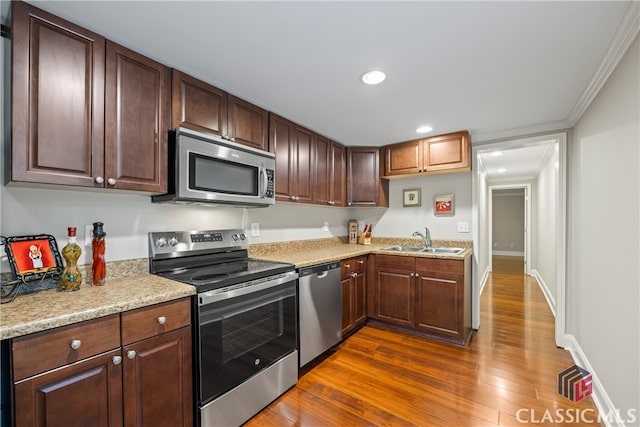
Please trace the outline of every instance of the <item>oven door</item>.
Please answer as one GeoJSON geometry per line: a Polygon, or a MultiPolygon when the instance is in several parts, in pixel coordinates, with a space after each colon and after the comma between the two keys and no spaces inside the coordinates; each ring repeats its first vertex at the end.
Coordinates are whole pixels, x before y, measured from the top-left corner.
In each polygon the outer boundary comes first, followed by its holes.
{"type": "Polygon", "coordinates": [[[295,350],[297,346],[296,274],[292,279],[280,284],[284,279],[279,279],[274,283],[264,282],[254,288],[261,289],[254,292],[250,287],[242,288],[239,295],[216,301],[209,301],[201,296],[199,306],[199,400],[201,406],[240,384],[295,350]]]}

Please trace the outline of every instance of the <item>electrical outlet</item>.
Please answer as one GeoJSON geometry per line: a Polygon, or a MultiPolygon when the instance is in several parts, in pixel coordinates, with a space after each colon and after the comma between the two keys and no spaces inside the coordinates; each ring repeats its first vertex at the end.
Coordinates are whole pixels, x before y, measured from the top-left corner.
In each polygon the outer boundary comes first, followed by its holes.
{"type": "Polygon", "coordinates": [[[251,235],[252,237],[256,237],[260,236],[260,224],[258,223],[251,223],[251,235]]]}
{"type": "Polygon", "coordinates": [[[458,232],[464,233],[468,233],[469,231],[469,222],[458,222],[457,225],[458,232]]]}
{"type": "Polygon", "coordinates": [[[89,225],[85,225],[85,235],[84,246],[87,247],[91,247],[92,245],[92,241],[93,225],[91,224],[87,224],[89,225]]]}
{"type": "Polygon", "coordinates": [[[323,231],[327,231],[328,233],[329,229],[329,222],[327,221],[325,221],[323,225],[323,231]]]}

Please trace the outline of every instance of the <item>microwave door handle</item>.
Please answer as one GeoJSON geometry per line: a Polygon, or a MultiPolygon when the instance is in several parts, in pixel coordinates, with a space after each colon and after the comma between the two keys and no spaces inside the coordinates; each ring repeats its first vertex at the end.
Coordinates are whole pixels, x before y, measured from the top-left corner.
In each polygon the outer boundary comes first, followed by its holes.
{"type": "Polygon", "coordinates": [[[267,187],[268,187],[267,176],[265,168],[261,167],[260,170],[260,197],[264,199],[266,197],[267,187]]]}

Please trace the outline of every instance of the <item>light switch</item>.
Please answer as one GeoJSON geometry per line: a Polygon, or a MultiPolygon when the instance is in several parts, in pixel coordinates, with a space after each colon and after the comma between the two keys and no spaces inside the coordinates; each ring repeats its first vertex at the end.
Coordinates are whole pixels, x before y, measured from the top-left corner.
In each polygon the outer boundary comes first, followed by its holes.
{"type": "Polygon", "coordinates": [[[93,230],[93,226],[92,224],[89,224],[85,225],[85,237],[84,246],[87,247],[92,247],[92,243],[93,235],[92,237],[93,230]]]}
{"type": "Polygon", "coordinates": [[[458,232],[464,233],[468,233],[469,231],[469,222],[458,222],[457,224],[458,232]]]}
{"type": "Polygon", "coordinates": [[[329,229],[329,222],[327,221],[325,221],[323,225],[323,231],[327,231],[328,233],[329,229]]]}
{"type": "Polygon", "coordinates": [[[260,224],[258,223],[251,223],[251,233],[252,237],[256,237],[260,236],[260,224]]]}

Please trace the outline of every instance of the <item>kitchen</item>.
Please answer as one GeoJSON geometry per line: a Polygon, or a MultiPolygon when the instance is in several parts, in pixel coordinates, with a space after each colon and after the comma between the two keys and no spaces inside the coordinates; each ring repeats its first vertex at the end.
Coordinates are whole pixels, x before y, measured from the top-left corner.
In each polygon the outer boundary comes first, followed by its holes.
{"type": "MultiPolygon", "coordinates": [[[[251,236],[251,241],[257,243],[320,238],[346,235],[346,222],[353,217],[374,225],[374,236],[405,237],[429,224],[435,238],[470,240],[471,233],[457,233],[457,222],[473,222],[473,205],[470,173],[429,177],[428,181],[417,178],[389,181],[390,208],[346,208],[316,207],[309,205],[281,204],[262,210],[219,208],[215,209],[153,204],[145,196],[108,192],[99,193],[62,189],[2,187],[2,235],[17,235],[38,232],[50,232],[56,236],[61,246],[65,240],[65,230],[68,225],[75,224],[80,227],[103,218],[109,233],[107,261],[147,258],[148,254],[146,232],[157,230],[184,230],[241,228],[250,232],[252,223],[260,223],[260,236],[251,236]],[[455,193],[456,215],[454,219],[448,217],[436,218],[424,208],[416,212],[411,208],[402,208],[401,191],[410,188],[422,188],[423,207],[437,194],[455,193]],[[324,230],[324,222],[328,222],[328,231],[324,230]],[[69,211],[68,206],[73,206],[73,212],[69,211]]],[[[606,390],[614,390],[615,402],[628,399],[620,396],[625,394],[611,378],[616,378],[616,372],[609,372],[608,364],[596,350],[590,349],[589,358],[596,358],[598,365],[597,372],[603,370],[608,373],[606,390]]],[[[585,178],[586,171],[574,164],[579,178],[585,178]]],[[[631,358],[637,352],[632,345],[626,353],[631,358]]],[[[80,263],[90,262],[86,250],[80,263]]],[[[573,318],[574,328],[585,319],[573,318]]],[[[609,241],[608,236],[598,236],[602,244],[609,241]]],[[[617,233],[614,242],[625,241],[617,233]]],[[[579,224],[573,216],[568,222],[579,224]]],[[[573,305],[585,297],[571,300],[573,305]]],[[[636,279],[629,277],[627,281],[637,283],[636,279]]],[[[3,135],[7,134],[8,128],[3,126],[3,135]]],[[[589,343],[589,339],[583,336],[582,340],[589,343]]],[[[401,140],[389,138],[386,142],[401,140]]],[[[571,245],[570,251],[578,253],[571,245]]],[[[588,197],[583,203],[589,204],[588,197]]],[[[3,137],[3,143],[9,140],[3,137]]]]}

